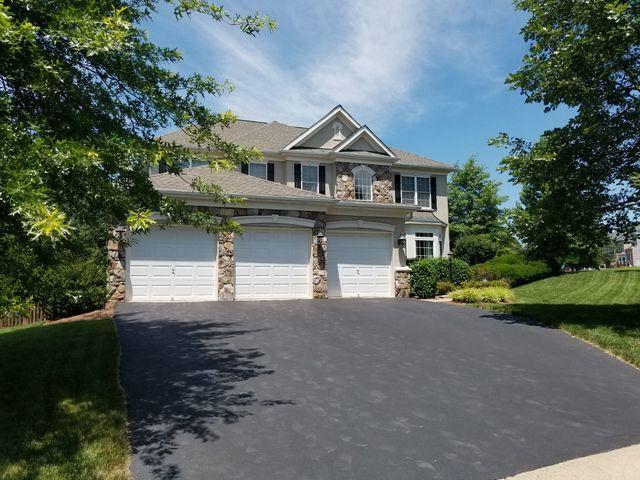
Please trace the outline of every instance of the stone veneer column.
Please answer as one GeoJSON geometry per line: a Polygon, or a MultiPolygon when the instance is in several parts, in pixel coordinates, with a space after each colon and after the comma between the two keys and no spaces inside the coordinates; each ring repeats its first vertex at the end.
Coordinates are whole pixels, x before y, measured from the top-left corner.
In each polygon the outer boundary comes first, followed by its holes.
{"type": "Polygon", "coordinates": [[[110,238],[107,245],[108,255],[107,277],[108,297],[105,308],[109,309],[125,299],[125,290],[126,292],[125,281],[126,270],[125,247],[123,243],[114,238],[110,238]]]}
{"type": "Polygon", "coordinates": [[[327,298],[328,294],[327,271],[327,248],[326,225],[326,214],[318,214],[314,225],[312,238],[313,272],[313,298],[320,299],[327,298]],[[319,244],[317,234],[321,232],[325,235],[319,244]]]}
{"type": "Polygon", "coordinates": [[[410,295],[411,286],[410,281],[410,275],[411,271],[409,267],[400,267],[395,269],[395,297],[400,298],[408,298],[410,295]]]}
{"type": "Polygon", "coordinates": [[[234,259],[233,255],[234,249],[234,233],[223,233],[218,233],[218,301],[235,301],[234,263],[234,259]]]}

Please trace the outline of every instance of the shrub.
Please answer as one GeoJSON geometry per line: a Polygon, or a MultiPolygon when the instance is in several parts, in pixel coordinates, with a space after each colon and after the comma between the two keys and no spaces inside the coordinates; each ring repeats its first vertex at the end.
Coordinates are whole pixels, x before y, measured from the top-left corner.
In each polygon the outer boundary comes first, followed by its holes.
{"type": "Polygon", "coordinates": [[[512,286],[516,286],[542,279],[551,275],[552,271],[544,261],[526,259],[523,255],[517,254],[508,254],[499,256],[487,262],[477,265],[473,267],[475,278],[480,279],[492,280],[505,279],[512,286]]]}
{"type": "Polygon", "coordinates": [[[457,240],[453,249],[453,253],[456,257],[461,259],[472,265],[485,262],[495,257],[499,251],[500,245],[489,234],[478,234],[474,235],[469,235],[462,237],[457,240]]]}
{"type": "Polygon", "coordinates": [[[437,282],[450,282],[456,285],[460,285],[464,281],[469,280],[472,276],[472,271],[470,266],[465,262],[459,259],[450,259],[435,258],[431,259],[423,259],[415,261],[411,263],[411,294],[419,298],[426,298],[435,297],[437,282]]]}
{"type": "Polygon", "coordinates": [[[24,317],[28,316],[29,312],[33,305],[32,299],[22,299],[20,295],[16,292],[15,285],[11,278],[4,275],[0,275],[0,319],[9,317],[24,317]]]}
{"type": "Polygon", "coordinates": [[[40,280],[35,294],[36,300],[50,317],[55,319],[78,314],[102,308],[106,300],[107,294],[105,265],[102,261],[90,258],[78,261],[70,261],[57,266],[53,266],[45,270],[40,280]]]}
{"type": "Polygon", "coordinates": [[[509,282],[504,279],[499,279],[497,280],[471,280],[462,282],[461,287],[464,288],[481,288],[498,287],[509,288],[510,286],[509,282]]]}
{"type": "Polygon", "coordinates": [[[445,295],[454,290],[456,286],[452,282],[446,281],[436,282],[436,295],[445,295]]]}
{"type": "Polygon", "coordinates": [[[502,287],[488,287],[486,288],[466,288],[455,291],[451,293],[451,297],[454,301],[464,303],[501,303],[513,301],[514,297],[512,292],[508,288],[502,287]]]}

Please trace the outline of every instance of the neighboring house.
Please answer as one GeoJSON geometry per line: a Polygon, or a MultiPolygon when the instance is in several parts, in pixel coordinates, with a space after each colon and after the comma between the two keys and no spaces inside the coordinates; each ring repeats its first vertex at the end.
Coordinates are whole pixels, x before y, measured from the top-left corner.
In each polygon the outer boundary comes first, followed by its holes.
{"type": "Polygon", "coordinates": [[[625,238],[620,238],[616,239],[617,251],[617,266],[621,266],[640,267],[640,226],[636,230],[636,238],[629,243],[625,243],[625,238]]]}
{"type": "MultiPolygon", "coordinates": [[[[310,127],[295,127],[276,122],[267,123],[241,120],[220,132],[224,139],[237,144],[260,149],[265,158],[230,172],[212,172],[208,166],[195,166],[185,169],[182,178],[166,173],[155,173],[150,177],[154,185],[163,194],[182,199],[193,206],[210,209],[221,218],[232,218],[243,226],[243,235],[223,234],[213,236],[192,228],[173,227],[138,236],[126,252],[126,299],[134,301],[245,300],[344,297],[405,297],[409,295],[409,276],[408,259],[447,256],[449,249],[447,174],[453,170],[453,166],[387,146],[366,125],[361,125],[340,105],[310,127]],[[191,190],[188,182],[197,176],[219,185],[226,193],[247,199],[242,206],[218,205],[191,190]]],[[[163,139],[197,149],[182,131],[166,134],[163,139]]]]}

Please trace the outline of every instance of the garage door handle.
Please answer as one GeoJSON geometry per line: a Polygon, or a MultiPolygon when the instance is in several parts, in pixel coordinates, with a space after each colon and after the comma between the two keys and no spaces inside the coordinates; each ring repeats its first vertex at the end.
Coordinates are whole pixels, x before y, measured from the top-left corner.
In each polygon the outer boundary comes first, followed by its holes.
{"type": "Polygon", "coordinates": [[[171,274],[174,275],[175,275],[175,267],[172,267],[171,270],[171,274]]]}

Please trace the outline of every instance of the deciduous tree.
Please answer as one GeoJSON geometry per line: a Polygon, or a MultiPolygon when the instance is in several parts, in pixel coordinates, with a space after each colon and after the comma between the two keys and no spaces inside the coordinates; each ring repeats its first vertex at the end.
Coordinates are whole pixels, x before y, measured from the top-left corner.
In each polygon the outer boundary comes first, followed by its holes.
{"type": "Polygon", "coordinates": [[[452,243],[455,245],[457,239],[469,235],[488,234],[496,241],[506,233],[503,211],[500,205],[505,202],[508,197],[499,195],[500,182],[491,179],[489,172],[471,156],[463,165],[458,167],[451,175],[449,183],[448,193],[452,243]]]}
{"type": "Polygon", "coordinates": [[[637,180],[640,169],[640,1],[600,0],[581,1],[567,0],[515,0],[516,8],[528,14],[528,20],[521,32],[529,48],[519,70],[506,79],[512,89],[520,91],[529,103],[542,103],[548,112],[561,106],[569,107],[573,115],[566,125],[546,132],[534,143],[502,134],[492,142],[506,147],[510,150],[502,165],[515,183],[522,185],[521,207],[515,212],[515,225],[519,234],[534,254],[549,261],[556,269],[567,258],[593,257],[606,240],[607,228],[629,233],[640,219],[640,186],[637,180]]]}

